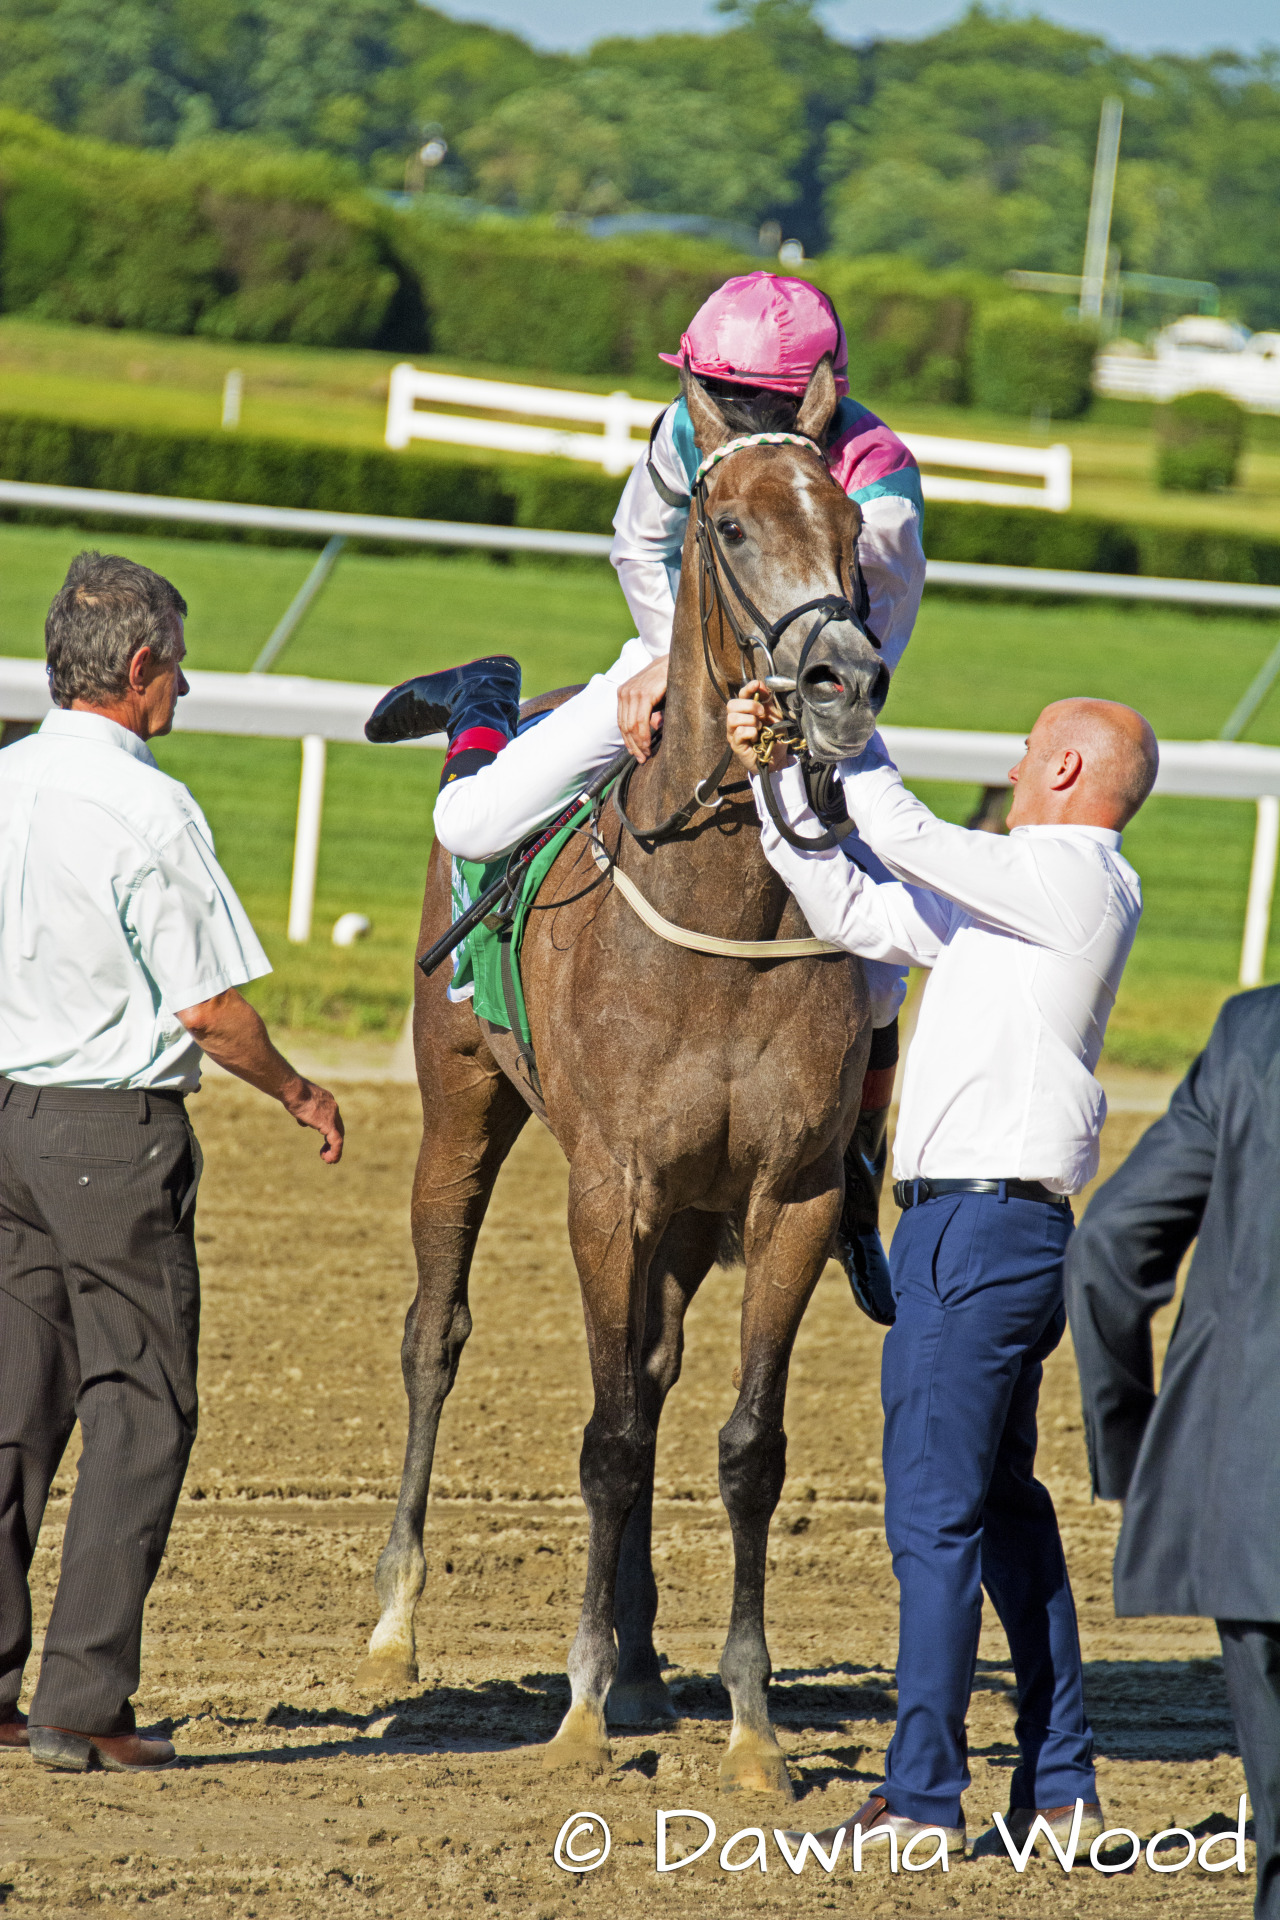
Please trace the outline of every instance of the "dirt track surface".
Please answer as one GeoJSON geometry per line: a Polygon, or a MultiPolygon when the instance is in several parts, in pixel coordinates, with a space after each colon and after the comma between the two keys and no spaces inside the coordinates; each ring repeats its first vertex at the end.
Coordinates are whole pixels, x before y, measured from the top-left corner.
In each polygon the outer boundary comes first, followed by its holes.
{"type": "MultiPolygon", "coordinates": [[[[1253,1874],[1072,1872],[1034,1861],[1020,1877],[1000,1849],[938,1871],[891,1876],[884,1858],[791,1876],[770,1837],[767,1873],[720,1871],[719,1845],[739,1828],[826,1824],[853,1810],[877,1780],[892,1727],[896,1596],[881,1521],[877,1330],[855,1313],[843,1277],[829,1269],[803,1327],[791,1376],[789,1480],[773,1529],[768,1615],[775,1719],[797,1783],[797,1805],[721,1795],[716,1780],[729,1712],[714,1672],[729,1613],[730,1544],[716,1489],[716,1431],[732,1407],[739,1274],[715,1273],[691,1312],[687,1364],[660,1435],[655,1535],[660,1641],[683,1718],[676,1730],[614,1737],[614,1772],[599,1778],[543,1773],[538,1752],[568,1701],[564,1664],[581,1588],[587,1534],[575,1476],[590,1394],[577,1287],[564,1232],[564,1166],[550,1138],[532,1122],[503,1175],[476,1262],[473,1336],[443,1422],[428,1535],[429,1578],[418,1616],[422,1685],[410,1698],[369,1700],[351,1682],[375,1615],[371,1574],[390,1521],[404,1427],[398,1330],[413,1287],[406,1204],[418,1130],[415,1092],[396,1085],[345,1089],[349,1156],[332,1171],[266,1101],[223,1081],[192,1103],[208,1166],[197,1221],[205,1287],[201,1433],[147,1620],[138,1720],[172,1731],[183,1765],[159,1778],[49,1775],[19,1756],[0,1756],[0,1904],[59,1912],[106,1902],[251,1916],[489,1912],[526,1916],[811,1912],[839,1905],[871,1914],[1182,1916],[1249,1912],[1253,1874]],[[682,1872],[654,1872],[657,1808],[699,1808],[717,1823],[716,1847],[682,1872]],[[599,1872],[570,1876],[551,1860],[561,1823],[582,1808],[609,1821],[614,1851],[599,1872]]],[[[1193,1621],[1114,1621],[1109,1594],[1114,1511],[1090,1505],[1073,1362],[1065,1349],[1049,1364],[1042,1410],[1041,1471],[1058,1505],[1080,1613],[1103,1796],[1111,1820],[1140,1833],[1232,1823],[1242,1788],[1211,1625],[1193,1621]]],[[[1007,1803],[1014,1709],[1005,1642],[988,1608],[971,1719],[970,1839],[1007,1803]]],[[[33,1570],[38,1629],[47,1617],[72,1474],[63,1471],[33,1570]]],[[[1112,1161],[1147,1123],[1127,1112],[1107,1132],[1112,1161]]],[[[702,1836],[690,1823],[673,1830],[673,1855],[702,1836]]]]}

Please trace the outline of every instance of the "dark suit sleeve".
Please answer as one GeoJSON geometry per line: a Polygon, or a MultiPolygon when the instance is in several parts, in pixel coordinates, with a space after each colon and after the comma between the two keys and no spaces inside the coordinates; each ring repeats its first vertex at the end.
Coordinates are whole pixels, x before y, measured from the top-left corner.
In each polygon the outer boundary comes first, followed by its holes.
{"type": "Polygon", "coordinates": [[[1066,1266],[1066,1300],[1081,1382],[1086,1437],[1094,1492],[1102,1498],[1125,1498],[1155,1395],[1150,1320],[1173,1297],[1180,1261],[1199,1230],[1217,1156],[1220,1086],[1228,1043],[1221,1015],[1207,1046],[1173,1096],[1168,1112],[1149,1129],[1116,1174],[1098,1191],[1069,1247],[1066,1266]]]}

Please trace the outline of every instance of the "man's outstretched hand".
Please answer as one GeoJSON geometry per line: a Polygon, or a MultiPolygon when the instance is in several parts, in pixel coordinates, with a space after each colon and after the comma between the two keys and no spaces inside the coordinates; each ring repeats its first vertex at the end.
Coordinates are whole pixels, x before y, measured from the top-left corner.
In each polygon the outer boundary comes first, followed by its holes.
{"type": "MultiPolygon", "coordinates": [[[[765,725],[778,725],[785,717],[775,697],[761,680],[746,683],[739,695],[728,701],[726,722],[728,741],[735,755],[750,774],[761,771],[756,752],[765,725]]],[[[782,743],[774,743],[769,761],[770,770],[777,771],[791,763],[792,754],[782,743]]]]}
{"type": "Polygon", "coordinates": [[[225,1069],[281,1103],[300,1126],[312,1128],[322,1136],[321,1160],[336,1165],[343,1152],[344,1126],[335,1098],[329,1091],[299,1074],[275,1047],[258,1012],[232,987],[208,1000],[176,1013],[179,1020],[206,1053],[225,1069]]]}
{"type": "Polygon", "coordinates": [[[639,763],[643,764],[650,756],[655,734],[661,729],[661,706],[667,691],[669,657],[663,655],[622,685],[618,695],[618,713],[619,725],[625,745],[639,763]]]}

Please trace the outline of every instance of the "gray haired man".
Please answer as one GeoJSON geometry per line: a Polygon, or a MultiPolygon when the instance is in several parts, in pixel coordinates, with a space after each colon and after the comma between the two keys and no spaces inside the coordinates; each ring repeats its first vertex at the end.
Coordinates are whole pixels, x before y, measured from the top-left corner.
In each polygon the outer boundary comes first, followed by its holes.
{"type": "Polygon", "coordinates": [[[333,1096],[293,1071],[238,988],[271,968],[218,861],[204,816],[184,786],[160,772],[145,742],[169,731],[182,693],[185,602],[168,580],[126,559],[87,551],[75,559],[45,623],[53,711],[35,734],[0,753],[0,1746],[25,1747],[46,1767],[131,1770],[172,1764],[173,1745],[137,1735],[131,1698],[139,1683],[143,1605],[159,1566],[195,1433],[199,1285],[193,1220],[202,1156],[184,1108],[205,1052],[322,1135],[325,1162],[341,1158],[344,1128],[333,1096]],[[16,1706],[33,1637],[28,1572],[50,1485],[78,1418],[83,1446],[29,1726],[16,1706]]]}

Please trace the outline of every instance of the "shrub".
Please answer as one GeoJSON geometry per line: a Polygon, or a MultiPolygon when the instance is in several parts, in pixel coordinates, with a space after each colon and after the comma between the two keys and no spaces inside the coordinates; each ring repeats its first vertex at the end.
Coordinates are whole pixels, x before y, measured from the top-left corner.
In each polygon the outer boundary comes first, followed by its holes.
{"type": "MultiPolygon", "coordinates": [[[[512,523],[515,502],[498,469],[482,464],[233,434],[168,433],[83,426],[26,415],[0,415],[0,475],[35,482],[267,505],[503,524],[512,523]]],[[[298,545],[298,535],[271,535],[254,529],[245,535],[252,540],[298,545]]],[[[200,529],[203,537],[236,538],[232,529],[200,529]]],[[[151,531],[187,531],[159,521],[146,524],[151,531]]]]}
{"type": "Polygon", "coordinates": [[[933,502],[925,506],[925,545],[929,558],[1136,575],[1280,585],[1280,540],[1184,527],[1121,522],[1078,513],[1058,515],[1038,510],[933,502]]]}
{"type": "Polygon", "coordinates": [[[354,173],[322,155],[281,153],[237,138],[202,143],[162,156],[54,134],[19,115],[0,112],[0,305],[52,319],[173,333],[206,332],[223,337],[322,345],[386,345],[415,351],[426,343],[418,283],[395,252],[395,218],[364,194],[354,173]]]}
{"type": "Polygon", "coordinates": [[[848,335],[850,384],[855,395],[911,402],[963,404],[968,399],[970,338],[976,310],[982,300],[1005,295],[1004,287],[974,274],[930,272],[898,257],[872,257],[856,260],[828,256],[805,265],[803,272],[830,295],[848,335]]]}
{"type": "Polygon", "coordinates": [[[1183,394],[1155,410],[1156,485],[1163,490],[1199,492],[1220,491],[1234,485],[1245,440],[1247,417],[1244,409],[1227,395],[1205,391],[1183,394]]]}
{"type": "Polygon", "coordinates": [[[1032,297],[998,301],[980,308],[974,329],[971,362],[971,397],[975,404],[999,412],[1026,416],[1036,413],[1058,418],[1075,418],[1089,405],[1093,359],[1097,346],[1097,336],[1087,327],[1063,317],[1032,297]]]}
{"type": "Polygon", "coordinates": [[[429,317],[430,343],[436,353],[514,366],[536,366],[563,373],[661,373],[658,352],[674,350],[694,311],[725,278],[759,264],[729,250],[663,236],[601,241],[534,223],[481,222],[466,227],[423,216],[405,218],[397,231],[401,254],[417,271],[429,317]]]}

